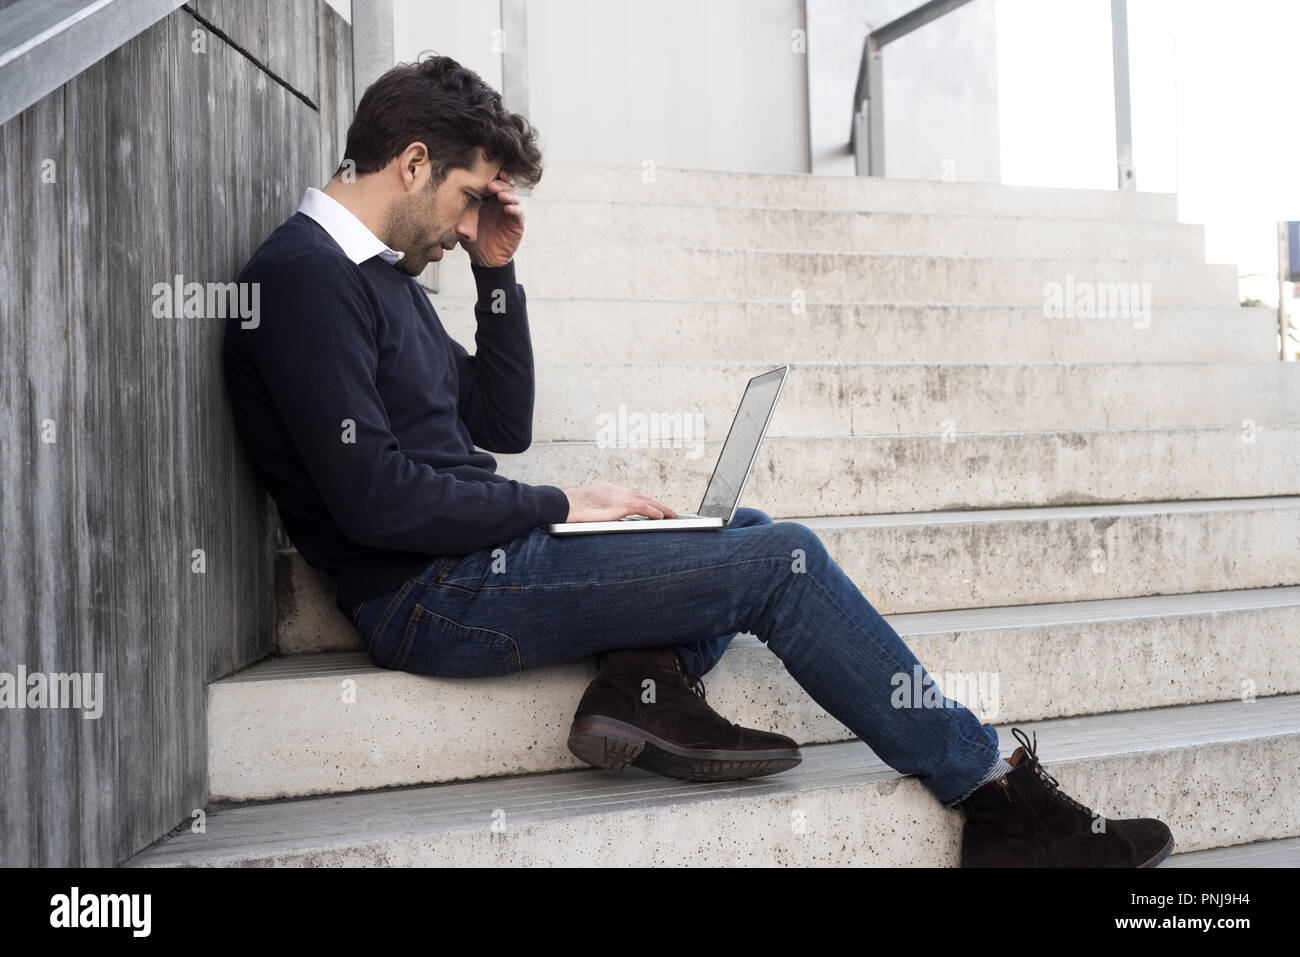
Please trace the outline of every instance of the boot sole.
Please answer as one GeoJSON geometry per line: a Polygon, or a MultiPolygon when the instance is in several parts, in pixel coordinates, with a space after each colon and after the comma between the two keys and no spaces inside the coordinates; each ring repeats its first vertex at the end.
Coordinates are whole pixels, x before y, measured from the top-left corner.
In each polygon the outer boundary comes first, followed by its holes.
{"type": "MultiPolygon", "coordinates": [[[[1175,846],[1175,841],[1172,834],[1167,843],[1153,856],[1145,862],[1135,865],[1139,869],[1156,867],[1169,857],[1175,846]]],[[[968,863],[964,855],[959,867],[964,868],[974,868],[998,866],[1012,867],[1017,866],[1034,866],[1010,864],[1000,865],[974,864],[968,863]]],[[[1059,865],[1042,865],[1054,867],[1059,865]]]]}
{"type": "Polygon", "coordinates": [[[1147,861],[1139,865],[1139,868],[1153,868],[1157,866],[1170,856],[1175,845],[1175,841],[1172,834],[1165,846],[1155,855],[1147,861]]]}
{"type": "Polygon", "coordinates": [[[783,748],[754,750],[701,749],[686,748],[656,736],[628,723],[601,716],[585,716],[574,720],[567,742],[570,752],[590,765],[620,772],[630,766],[675,779],[699,782],[738,780],[780,773],[797,765],[803,760],[798,749],[783,748]]]}

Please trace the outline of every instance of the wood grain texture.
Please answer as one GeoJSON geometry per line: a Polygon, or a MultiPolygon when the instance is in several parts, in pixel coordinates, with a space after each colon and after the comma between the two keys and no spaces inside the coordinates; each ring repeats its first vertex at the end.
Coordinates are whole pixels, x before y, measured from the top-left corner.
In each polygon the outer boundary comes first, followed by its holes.
{"type": "MultiPolygon", "coordinates": [[[[30,673],[80,673],[85,669],[66,639],[76,631],[65,585],[73,549],[66,505],[70,497],[72,459],[68,428],[68,303],[65,286],[66,205],[65,201],[64,94],[59,89],[21,114],[23,153],[19,172],[23,197],[23,310],[26,320],[26,382],[29,426],[32,436],[27,474],[31,528],[29,612],[25,662],[30,673]]],[[[64,780],[72,788],[71,800],[45,789],[34,792],[38,859],[43,866],[79,855],[77,740],[84,720],[73,709],[49,709],[23,712],[36,745],[28,771],[40,780],[64,780]]]]}
{"type": "MultiPolygon", "coordinates": [[[[319,75],[317,55],[317,37],[318,7],[316,3],[305,0],[294,0],[282,6],[287,19],[283,29],[279,28],[267,31],[270,38],[269,71],[282,79],[287,86],[297,91],[315,106],[320,100],[318,89],[319,75]]],[[[271,18],[277,16],[277,7],[270,10],[271,18]]]]}
{"type": "Polygon", "coordinates": [[[122,837],[128,847],[146,842],[149,822],[154,819],[153,791],[161,787],[154,734],[129,733],[127,729],[155,729],[149,696],[152,672],[162,664],[152,659],[151,622],[154,611],[149,599],[148,541],[144,527],[148,502],[143,490],[145,446],[149,438],[141,367],[143,289],[154,281],[153,269],[145,263],[144,229],[154,223],[161,184],[149,181],[149,151],[166,148],[167,118],[149,115],[150,100],[143,88],[155,50],[137,37],[113,54],[118,64],[107,76],[108,109],[105,118],[110,170],[105,217],[97,231],[108,239],[111,277],[98,294],[108,335],[101,361],[106,362],[114,409],[111,449],[99,464],[101,476],[112,476],[112,494],[107,502],[113,545],[113,574],[110,598],[116,616],[114,706],[120,729],[117,776],[118,800],[135,812],[124,816],[122,837]]]}
{"type": "Polygon", "coordinates": [[[115,389],[105,357],[113,347],[110,317],[102,293],[110,282],[114,257],[102,247],[109,235],[106,210],[114,183],[104,119],[108,110],[108,75],[113,60],[112,56],[92,66],[66,86],[66,138],[75,161],[68,164],[68,273],[71,414],[69,428],[74,460],[72,496],[69,507],[75,545],[69,601],[77,611],[76,647],[79,658],[104,675],[105,710],[101,719],[84,722],[78,755],[83,812],[81,820],[82,862],[110,863],[118,858],[121,803],[116,793],[121,713],[112,703],[119,693],[116,659],[120,617],[112,596],[114,569],[114,533],[109,510],[115,484],[104,463],[114,463],[115,389]]]}
{"type": "MultiPolygon", "coordinates": [[[[0,456],[0,523],[7,541],[33,543],[31,495],[28,473],[35,437],[27,395],[26,357],[27,353],[23,271],[26,237],[23,227],[23,171],[22,117],[0,126],[0,226],[7,241],[0,243],[0,359],[4,364],[4,374],[0,378],[0,442],[6,453],[0,456]]],[[[37,835],[32,813],[40,781],[30,773],[36,728],[29,711],[9,711],[0,722],[0,852],[0,864],[28,864],[37,860],[37,835]]],[[[27,636],[34,631],[28,597],[33,589],[29,546],[15,546],[0,567],[0,604],[6,625],[0,632],[6,671],[13,673],[27,653],[27,636]]]]}
{"type": "Polygon", "coordinates": [[[351,69],[348,27],[318,0],[221,4],[195,0],[192,9],[240,40],[236,46],[209,32],[204,51],[193,50],[194,13],[181,8],[0,128],[0,283],[0,443],[0,516],[8,541],[22,543],[0,567],[0,669],[104,674],[104,716],[88,721],[76,709],[9,711],[0,719],[0,865],[112,866],[153,842],[206,805],[206,684],[272,652],[274,612],[273,560],[280,525],[235,430],[220,361],[225,322],[212,314],[155,316],[156,289],[233,281],[258,244],[295,209],[305,187],[320,184],[324,156],[338,148],[351,106],[336,95],[351,69]],[[310,104],[324,87],[343,116],[322,115],[310,104]],[[53,159],[55,182],[41,183],[42,163],[53,159]],[[205,570],[192,568],[195,549],[203,550],[205,570]],[[268,56],[286,75],[268,74],[268,56]]]}
{"type": "Polygon", "coordinates": [[[317,42],[318,46],[319,92],[319,120],[321,131],[321,150],[319,182],[324,183],[333,177],[343,159],[347,132],[354,110],[352,76],[351,37],[349,25],[331,8],[323,4],[319,7],[317,42]]]}
{"type": "MultiPolygon", "coordinates": [[[[171,533],[177,577],[175,588],[177,616],[172,637],[178,693],[192,688],[190,676],[207,674],[206,646],[215,640],[211,628],[194,629],[193,622],[219,621],[220,611],[213,600],[209,579],[214,570],[206,562],[213,524],[221,509],[214,510],[206,476],[198,464],[203,455],[213,453],[214,434],[196,427],[210,401],[211,377],[202,373],[212,359],[205,333],[208,320],[176,319],[166,323],[174,338],[174,372],[168,385],[176,425],[173,452],[176,462],[173,492],[177,519],[171,533]],[[200,555],[204,562],[199,571],[194,563],[200,555]]],[[[224,158],[225,96],[219,84],[227,54],[210,44],[197,49],[193,41],[194,20],[183,16],[170,20],[170,107],[174,125],[191,127],[193,135],[177,139],[170,145],[175,170],[199,169],[212,164],[209,157],[224,158]]],[[[168,234],[173,237],[171,271],[198,280],[213,259],[220,237],[227,231],[224,181],[220,174],[206,177],[182,175],[174,179],[174,201],[169,204],[168,234]]],[[[202,761],[188,760],[180,764],[174,793],[193,810],[206,801],[206,782],[202,761]]],[[[203,755],[207,743],[204,724],[185,722],[178,745],[189,755],[203,755]]]]}

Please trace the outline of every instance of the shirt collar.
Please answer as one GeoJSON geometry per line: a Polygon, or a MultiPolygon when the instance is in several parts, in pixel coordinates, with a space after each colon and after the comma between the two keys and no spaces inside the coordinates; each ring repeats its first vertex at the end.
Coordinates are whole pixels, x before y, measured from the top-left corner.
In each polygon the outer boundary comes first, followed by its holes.
{"type": "Polygon", "coordinates": [[[404,253],[392,249],[376,236],[347,208],[324,192],[309,186],[297,210],[319,224],[339,246],[354,264],[359,264],[377,255],[390,264],[394,264],[404,257],[404,253]]]}

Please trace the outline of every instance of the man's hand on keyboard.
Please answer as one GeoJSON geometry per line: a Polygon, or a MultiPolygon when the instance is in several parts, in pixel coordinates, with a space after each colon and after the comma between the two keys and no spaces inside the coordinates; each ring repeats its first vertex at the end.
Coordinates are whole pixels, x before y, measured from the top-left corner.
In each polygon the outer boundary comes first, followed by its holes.
{"type": "Polygon", "coordinates": [[[676,518],[677,514],[673,509],[637,490],[606,483],[561,488],[571,505],[565,522],[615,521],[632,514],[642,515],[649,519],[676,518]]]}

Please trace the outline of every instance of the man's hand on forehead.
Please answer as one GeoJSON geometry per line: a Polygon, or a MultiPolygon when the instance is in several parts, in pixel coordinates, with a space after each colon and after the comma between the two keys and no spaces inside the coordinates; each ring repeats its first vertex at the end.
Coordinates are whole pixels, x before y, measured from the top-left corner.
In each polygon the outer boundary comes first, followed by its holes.
{"type": "Polygon", "coordinates": [[[490,195],[479,213],[478,235],[476,241],[470,244],[461,243],[473,262],[481,265],[496,266],[503,265],[512,259],[522,239],[524,230],[524,214],[518,196],[510,185],[508,172],[500,170],[495,178],[488,182],[486,188],[490,195]]]}

